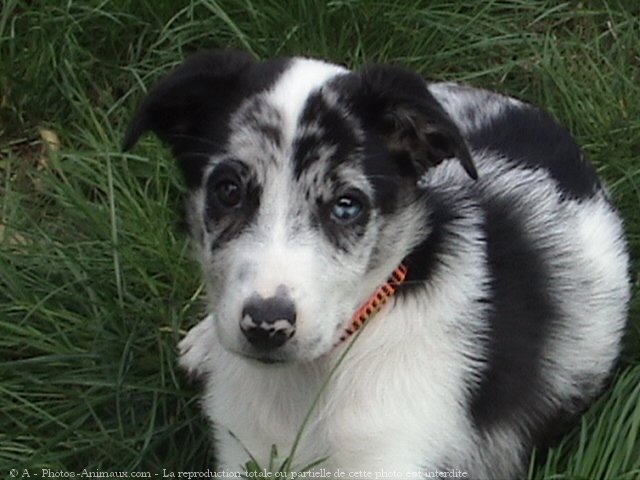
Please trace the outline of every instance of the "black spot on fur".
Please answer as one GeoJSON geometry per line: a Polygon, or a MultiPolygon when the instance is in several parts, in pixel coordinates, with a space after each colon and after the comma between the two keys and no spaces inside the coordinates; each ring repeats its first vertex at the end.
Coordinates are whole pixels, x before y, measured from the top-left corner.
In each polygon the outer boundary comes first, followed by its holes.
{"type": "Polygon", "coordinates": [[[295,168],[296,179],[300,177],[301,173],[311,165],[319,160],[319,154],[315,151],[322,142],[322,138],[319,134],[310,133],[297,137],[294,142],[294,153],[293,157],[296,161],[295,168]]]}
{"type": "Polygon", "coordinates": [[[490,276],[488,305],[489,309],[488,364],[478,388],[471,401],[471,413],[477,428],[489,430],[503,422],[510,424],[523,425],[530,431],[534,431],[546,422],[545,415],[548,409],[544,396],[545,387],[542,383],[541,366],[541,354],[554,321],[560,315],[549,291],[549,275],[545,268],[543,251],[527,237],[516,202],[494,198],[485,202],[488,263],[490,276]]]}
{"type": "Polygon", "coordinates": [[[410,188],[409,183],[413,184],[414,182],[405,178],[399,166],[400,164],[395,156],[389,153],[383,145],[379,145],[374,139],[370,139],[365,143],[363,159],[362,162],[365,174],[373,187],[374,195],[374,203],[377,209],[384,215],[390,215],[396,212],[399,206],[398,201],[400,197],[399,193],[401,188],[410,188]]]}
{"type": "Polygon", "coordinates": [[[336,164],[346,161],[359,145],[353,128],[348,122],[346,112],[334,107],[329,106],[323,98],[322,91],[318,91],[309,97],[301,114],[298,127],[302,134],[294,140],[293,152],[294,172],[296,178],[300,178],[303,172],[320,159],[321,149],[334,148],[333,152],[328,160],[332,169],[336,164]]]}
{"type": "Polygon", "coordinates": [[[256,131],[260,138],[272,144],[276,148],[281,147],[282,143],[282,120],[280,112],[262,98],[255,98],[247,107],[243,108],[242,112],[236,120],[240,125],[245,126],[256,131]]]}
{"type": "Polygon", "coordinates": [[[277,125],[266,123],[261,123],[256,126],[258,130],[261,135],[275,146],[279,148],[282,144],[282,135],[281,128],[277,125]]]}
{"type": "Polygon", "coordinates": [[[468,140],[472,148],[480,150],[485,149],[502,154],[506,159],[531,168],[542,168],[547,170],[567,197],[572,198],[588,198],[601,187],[595,169],[584,157],[583,153],[567,130],[539,108],[531,106],[521,107],[509,105],[498,117],[493,119],[482,128],[469,134],[468,140]]]}
{"type": "Polygon", "coordinates": [[[417,289],[423,288],[439,267],[443,266],[448,252],[459,235],[456,222],[463,218],[464,214],[457,207],[456,203],[449,200],[446,196],[434,191],[425,191],[422,199],[429,207],[429,212],[426,223],[429,233],[427,237],[411,251],[404,261],[408,269],[406,280],[398,290],[399,294],[405,295],[413,293],[417,289]]]}

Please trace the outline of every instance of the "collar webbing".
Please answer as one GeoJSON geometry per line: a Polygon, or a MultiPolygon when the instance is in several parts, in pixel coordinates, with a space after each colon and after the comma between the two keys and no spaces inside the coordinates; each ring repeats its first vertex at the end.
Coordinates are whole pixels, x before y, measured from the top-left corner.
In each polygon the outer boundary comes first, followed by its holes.
{"type": "Polygon", "coordinates": [[[404,281],[407,275],[407,268],[402,262],[392,273],[387,282],[378,287],[374,293],[369,298],[355,313],[352,318],[350,325],[345,330],[343,334],[340,338],[340,342],[342,342],[352,335],[369,319],[378,312],[387,301],[396,293],[397,289],[404,281]]]}

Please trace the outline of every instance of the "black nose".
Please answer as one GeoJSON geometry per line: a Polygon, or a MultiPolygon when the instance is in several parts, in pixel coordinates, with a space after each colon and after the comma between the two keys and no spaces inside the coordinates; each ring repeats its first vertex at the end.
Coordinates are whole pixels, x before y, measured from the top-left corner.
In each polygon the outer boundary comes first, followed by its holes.
{"type": "Polygon", "coordinates": [[[240,328],[247,339],[254,347],[264,350],[272,350],[282,346],[294,335],[295,331],[296,312],[294,303],[285,295],[278,295],[267,298],[262,298],[258,296],[251,297],[244,306],[240,323],[240,328]]]}

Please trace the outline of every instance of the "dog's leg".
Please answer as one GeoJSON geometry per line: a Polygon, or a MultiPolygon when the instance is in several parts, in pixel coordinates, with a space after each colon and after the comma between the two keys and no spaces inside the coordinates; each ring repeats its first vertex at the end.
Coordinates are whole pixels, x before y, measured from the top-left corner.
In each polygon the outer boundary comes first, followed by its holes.
{"type": "Polygon", "coordinates": [[[212,315],[209,315],[188,331],[186,335],[178,344],[179,355],[178,362],[179,366],[185,371],[190,379],[195,380],[199,380],[208,373],[208,366],[211,350],[215,342],[215,329],[212,315]]]}

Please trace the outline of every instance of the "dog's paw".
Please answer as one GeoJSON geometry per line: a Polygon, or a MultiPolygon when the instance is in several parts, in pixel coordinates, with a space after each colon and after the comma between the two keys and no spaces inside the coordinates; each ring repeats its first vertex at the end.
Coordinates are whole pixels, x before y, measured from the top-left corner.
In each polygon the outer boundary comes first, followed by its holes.
{"type": "Polygon", "coordinates": [[[201,380],[208,372],[208,366],[211,349],[215,341],[215,334],[212,316],[209,315],[199,323],[187,332],[186,336],[178,343],[178,364],[185,372],[190,380],[201,380]]]}

